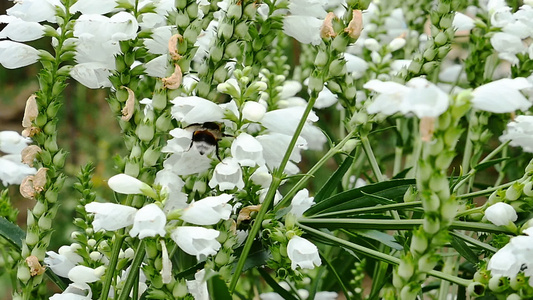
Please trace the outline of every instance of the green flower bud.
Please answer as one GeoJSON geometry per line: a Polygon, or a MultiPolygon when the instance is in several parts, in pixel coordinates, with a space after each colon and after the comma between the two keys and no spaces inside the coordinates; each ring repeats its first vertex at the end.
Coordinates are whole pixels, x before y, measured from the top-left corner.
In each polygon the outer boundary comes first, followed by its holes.
{"type": "Polygon", "coordinates": [[[252,47],[253,51],[257,52],[261,50],[263,48],[264,42],[262,39],[254,39],[252,42],[252,47]]]}
{"type": "Polygon", "coordinates": [[[403,287],[400,292],[400,298],[398,299],[416,299],[418,293],[418,289],[412,289],[414,288],[410,286],[412,285],[407,285],[403,287]]]}
{"type": "MultiPolygon", "coordinates": [[[[196,29],[189,26],[189,27],[186,28],[183,35],[183,39],[188,42],[192,44],[194,44],[198,37],[199,33],[196,29]]],[[[182,53],[181,51],[180,53],[182,53]]]]}
{"type": "Polygon", "coordinates": [[[322,77],[318,77],[317,74],[314,73],[310,76],[308,86],[310,90],[318,93],[319,92],[323,89],[324,85],[324,83],[322,77]]]}
{"type": "Polygon", "coordinates": [[[27,234],[25,239],[25,243],[30,246],[32,246],[36,245],[39,240],[40,240],[39,235],[38,233],[32,230],[29,230],[27,234]]]}
{"type": "Polygon", "coordinates": [[[21,282],[26,283],[28,282],[31,277],[30,272],[28,266],[24,263],[20,263],[17,270],[17,277],[21,282]]]}
{"type": "Polygon", "coordinates": [[[519,300],[524,299],[521,296],[515,293],[508,295],[506,299],[507,300],[519,300]]]}
{"type": "Polygon", "coordinates": [[[429,48],[424,51],[423,56],[426,60],[431,61],[434,59],[437,53],[437,51],[433,48],[429,48]]]}
{"type": "Polygon", "coordinates": [[[187,5],[187,0],[175,0],[175,2],[176,8],[181,10],[185,8],[187,5]]]}
{"type": "Polygon", "coordinates": [[[467,288],[467,294],[473,297],[480,297],[484,295],[485,291],[485,286],[481,283],[477,282],[473,282],[469,284],[467,288]]]}
{"type": "Polygon", "coordinates": [[[248,27],[250,26],[244,22],[240,22],[236,25],[235,30],[235,32],[234,33],[237,38],[242,39],[247,39],[249,36],[248,27]]]}
{"type": "Polygon", "coordinates": [[[228,264],[229,262],[230,254],[226,253],[226,252],[222,250],[218,252],[215,258],[215,262],[218,266],[222,266],[228,264]]]}
{"type": "Polygon", "coordinates": [[[61,169],[64,167],[67,154],[67,153],[65,150],[61,149],[54,155],[53,162],[54,166],[60,169],[61,169]]]}
{"type": "Polygon", "coordinates": [[[47,116],[44,114],[38,114],[34,122],[36,126],[41,127],[45,126],[48,121],[47,116]]]}
{"type": "Polygon", "coordinates": [[[231,19],[240,19],[242,15],[242,5],[232,4],[230,4],[227,10],[227,14],[226,16],[231,19]]]}
{"type": "Polygon", "coordinates": [[[222,59],[223,55],[223,49],[221,45],[216,45],[215,47],[211,47],[210,52],[210,57],[213,62],[218,62],[222,59]]]}
{"type": "Polygon", "coordinates": [[[27,224],[26,222],[27,227],[31,227],[34,226],[35,222],[35,218],[32,212],[30,211],[29,210],[27,217],[27,224]]]}
{"type": "Polygon", "coordinates": [[[34,216],[38,217],[38,218],[42,216],[47,210],[47,206],[45,203],[38,201],[37,201],[33,209],[33,212],[34,216]]]}
{"type": "Polygon", "coordinates": [[[39,260],[43,260],[45,256],[46,250],[45,248],[41,247],[36,247],[32,249],[31,254],[31,255],[36,256],[39,260]]]}
{"type": "Polygon", "coordinates": [[[203,194],[206,192],[207,188],[206,182],[202,180],[196,180],[193,185],[192,190],[198,192],[199,194],[203,194]]]}
{"type": "Polygon", "coordinates": [[[440,200],[436,194],[430,191],[424,190],[426,191],[422,191],[422,195],[421,200],[422,198],[422,204],[425,212],[436,212],[439,210],[440,204],[440,200]]]}
{"type": "Polygon", "coordinates": [[[439,62],[435,61],[432,61],[425,63],[422,68],[422,70],[424,73],[428,74],[434,71],[440,64],[439,62]]]}
{"type": "Polygon", "coordinates": [[[174,298],[178,298],[180,299],[184,297],[188,294],[188,291],[186,283],[182,281],[179,281],[178,283],[177,281],[173,288],[172,293],[174,297],[174,298]]]}
{"type": "Polygon", "coordinates": [[[357,90],[355,86],[351,85],[344,90],[344,93],[343,93],[346,98],[350,100],[355,98],[356,96],[357,90]]]}
{"type": "Polygon", "coordinates": [[[152,145],[144,152],[143,157],[143,166],[146,167],[151,167],[155,165],[159,159],[160,155],[160,149],[154,149],[154,145],[152,145]]]}
{"type": "Polygon", "coordinates": [[[58,147],[55,136],[54,137],[50,136],[45,140],[44,146],[45,148],[46,149],[52,153],[54,153],[58,151],[58,147]]]}
{"type": "Polygon", "coordinates": [[[439,46],[439,47],[447,43],[448,41],[448,37],[447,39],[446,33],[441,31],[441,32],[438,33],[434,39],[435,45],[439,46]]]}
{"type": "Polygon", "coordinates": [[[220,24],[218,30],[218,37],[227,40],[231,39],[231,38],[233,34],[233,25],[225,22],[224,22],[220,24]]]}
{"type": "Polygon", "coordinates": [[[336,59],[332,61],[329,66],[329,74],[332,76],[341,76],[345,75],[347,71],[346,72],[345,60],[336,59]]]}
{"type": "Polygon", "coordinates": [[[154,136],[155,129],[153,123],[151,122],[142,122],[136,129],[136,134],[139,138],[141,141],[148,142],[152,140],[154,136]]]}
{"type": "Polygon", "coordinates": [[[198,4],[194,1],[188,5],[186,9],[188,16],[192,19],[196,19],[198,16],[198,4]]]}
{"type": "Polygon", "coordinates": [[[409,63],[408,71],[411,73],[415,73],[415,74],[419,73],[422,67],[420,61],[416,60],[412,60],[410,64],[409,63]]]}
{"type": "Polygon", "coordinates": [[[343,34],[336,36],[331,44],[332,49],[333,49],[338,52],[345,52],[347,46],[349,42],[349,41],[348,37],[343,34]]]}
{"type": "Polygon", "coordinates": [[[241,48],[237,42],[238,41],[233,41],[227,45],[225,52],[225,56],[228,58],[235,58],[240,56],[241,54],[241,48]]]}
{"type": "Polygon", "coordinates": [[[523,192],[526,196],[533,197],[533,182],[529,181],[528,182],[527,181],[523,187],[523,192]]]}
{"type": "Polygon", "coordinates": [[[427,250],[428,244],[428,240],[425,234],[421,229],[413,231],[413,234],[410,247],[411,252],[413,252],[419,254],[423,253],[427,250]]]}
{"type": "Polygon", "coordinates": [[[250,19],[254,18],[257,11],[257,4],[255,3],[251,3],[247,5],[246,5],[244,9],[244,16],[250,19]]]}
{"type": "Polygon", "coordinates": [[[314,63],[316,67],[321,68],[325,67],[327,64],[329,60],[329,56],[328,53],[323,50],[319,50],[315,58],[315,59],[314,63]]]}
{"type": "Polygon", "coordinates": [[[217,82],[222,82],[226,81],[228,74],[228,72],[225,66],[219,66],[221,67],[217,68],[213,75],[214,80],[217,82]]]}
{"type": "Polygon", "coordinates": [[[124,173],[133,177],[137,177],[139,174],[140,167],[138,162],[130,160],[129,159],[126,163],[124,173]]]}
{"type": "Polygon", "coordinates": [[[429,187],[432,191],[437,192],[443,190],[449,189],[449,186],[447,178],[442,174],[433,174],[430,179],[429,182],[429,187]]]}
{"type": "Polygon", "coordinates": [[[463,129],[456,127],[449,127],[445,132],[444,137],[444,141],[447,146],[455,146],[455,145],[459,139],[463,131],[463,129]]]}
{"type": "Polygon", "coordinates": [[[51,219],[50,215],[44,215],[39,218],[38,223],[39,228],[40,228],[43,230],[47,230],[51,228],[52,222],[52,217],[51,219]]]}
{"type": "Polygon", "coordinates": [[[441,152],[437,157],[435,161],[435,167],[439,169],[447,169],[450,165],[453,160],[455,156],[455,153],[452,151],[447,150],[442,152],[441,152]]]}
{"type": "Polygon", "coordinates": [[[175,21],[175,25],[181,28],[184,28],[188,26],[190,22],[190,19],[187,13],[178,11],[176,14],[175,21]]]}
{"type": "Polygon", "coordinates": [[[167,112],[166,112],[157,118],[155,125],[157,130],[161,132],[166,132],[170,129],[171,125],[171,117],[169,113],[167,112]]]}
{"type": "Polygon", "coordinates": [[[438,219],[432,217],[430,218],[425,218],[423,222],[423,228],[426,233],[431,235],[437,233],[440,229],[440,223],[438,219]]]}
{"type": "Polygon", "coordinates": [[[510,187],[506,190],[505,194],[505,198],[510,201],[513,201],[519,199],[521,195],[521,190],[522,192],[523,188],[522,184],[516,182],[510,187]]]}
{"type": "Polygon", "coordinates": [[[397,269],[398,274],[403,280],[408,281],[410,280],[414,273],[414,268],[415,268],[413,260],[413,258],[410,253],[407,253],[400,261],[400,263],[397,269]]]}
{"type": "Polygon", "coordinates": [[[439,256],[429,253],[426,254],[419,258],[418,263],[419,270],[422,272],[428,272],[434,269],[434,268],[437,264],[439,260],[439,256]]]}

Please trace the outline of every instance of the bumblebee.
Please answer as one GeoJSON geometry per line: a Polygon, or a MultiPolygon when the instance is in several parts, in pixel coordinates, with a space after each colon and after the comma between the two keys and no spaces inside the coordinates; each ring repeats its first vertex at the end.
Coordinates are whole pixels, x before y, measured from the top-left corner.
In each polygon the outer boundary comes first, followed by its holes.
{"type": "Polygon", "coordinates": [[[224,136],[225,136],[222,132],[220,124],[213,122],[206,122],[202,124],[197,123],[189,125],[185,129],[192,132],[192,136],[191,143],[189,149],[194,146],[198,151],[202,155],[211,153],[214,149],[218,160],[221,161],[219,154],[219,148],[218,141],[224,136]]]}

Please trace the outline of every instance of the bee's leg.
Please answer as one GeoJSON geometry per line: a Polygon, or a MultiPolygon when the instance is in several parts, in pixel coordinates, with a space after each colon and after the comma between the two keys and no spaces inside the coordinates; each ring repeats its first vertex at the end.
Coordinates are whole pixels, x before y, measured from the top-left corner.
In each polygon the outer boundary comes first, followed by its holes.
{"type": "Polygon", "coordinates": [[[217,157],[220,162],[222,162],[222,161],[219,155],[219,147],[218,140],[215,145],[215,152],[217,157]]]}
{"type": "Polygon", "coordinates": [[[191,142],[187,150],[188,151],[191,149],[194,143],[194,141],[195,140],[191,139],[191,142]]]}

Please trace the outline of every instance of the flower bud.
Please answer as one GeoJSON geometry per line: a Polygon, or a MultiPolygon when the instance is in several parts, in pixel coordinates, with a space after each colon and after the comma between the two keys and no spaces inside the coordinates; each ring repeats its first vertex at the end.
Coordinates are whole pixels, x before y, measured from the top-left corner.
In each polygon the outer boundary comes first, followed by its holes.
{"type": "Polygon", "coordinates": [[[155,125],[157,130],[161,132],[167,132],[170,130],[171,124],[171,117],[167,111],[160,116],[158,118],[155,125]]]}
{"type": "Polygon", "coordinates": [[[230,19],[240,19],[242,15],[242,5],[234,4],[230,4],[227,10],[227,12],[226,16],[230,19]]]}
{"type": "Polygon", "coordinates": [[[509,282],[507,278],[506,277],[494,276],[489,281],[488,286],[490,290],[497,293],[499,292],[503,292],[509,286],[509,282]]]}
{"type": "Polygon", "coordinates": [[[225,38],[223,39],[228,40],[232,37],[233,33],[233,28],[232,24],[226,23],[224,22],[220,24],[218,30],[218,37],[221,38],[225,38]]]}
{"type": "Polygon", "coordinates": [[[505,198],[510,201],[513,201],[519,199],[521,195],[521,190],[523,190],[522,186],[520,183],[516,182],[510,187],[506,190],[505,194],[505,198]]]}
{"type": "Polygon", "coordinates": [[[323,79],[322,78],[317,76],[317,74],[313,73],[309,79],[309,81],[308,86],[310,90],[318,93],[319,92],[323,89],[324,85],[323,79]]]}
{"type": "Polygon", "coordinates": [[[431,235],[437,233],[440,229],[440,223],[438,219],[434,218],[425,218],[423,222],[423,228],[425,232],[431,235]]]}
{"type": "Polygon", "coordinates": [[[337,60],[333,60],[329,66],[329,74],[332,76],[341,76],[345,74],[346,74],[346,63],[344,59],[335,59],[337,60]]]}
{"type": "Polygon", "coordinates": [[[399,276],[406,281],[409,281],[412,276],[413,276],[414,272],[414,265],[412,256],[408,253],[401,260],[397,270],[399,276]]]}
{"type": "Polygon", "coordinates": [[[345,52],[346,49],[349,42],[348,38],[346,36],[342,35],[337,35],[339,36],[336,36],[331,44],[332,49],[333,49],[338,52],[345,52]]]}
{"type": "Polygon", "coordinates": [[[54,156],[53,161],[54,166],[57,168],[61,169],[64,167],[67,154],[67,153],[65,150],[61,149],[61,150],[57,152],[54,156]]]}
{"type": "Polygon", "coordinates": [[[254,2],[253,2],[249,4],[244,8],[244,16],[245,16],[250,19],[254,18],[257,11],[257,6],[258,4],[254,2]]]}
{"type": "MultiPolygon", "coordinates": [[[[226,81],[228,73],[227,69],[223,66],[219,66],[221,67],[217,68],[213,75],[213,78],[218,82],[222,82],[226,81]]],[[[226,50],[228,50],[227,48],[226,50]]],[[[233,57],[235,57],[234,55],[233,57]]]]}
{"type": "Polygon", "coordinates": [[[381,48],[380,44],[379,43],[376,39],[370,38],[366,39],[365,38],[364,44],[365,48],[373,52],[378,52],[381,48]]]}
{"type": "Polygon", "coordinates": [[[33,214],[37,217],[41,217],[47,210],[47,206],[43,202],[37,201],[33,209],[33,214]]]}
{"type": "Polygon", "coordinates": [[[440,200],[436,194],[430,191],[425,190],[427,191],[422,191],[422,204],[425,212],[436,212],[439,210],[440,204],[440,200]]]}
{"type": "Polygon", "coordinates": [[[17,277],[21,282],[26,283],[28,282],[31,277],[30,272],[30,271],[27,265],[20,263],[17,270],[17,277]]]}
{"type": "Polygon", "coordinates": [[[141,141],[148,142],[152,140],[154,136],[154,127],[152,122],[142,122],[136,129],[136,134],[139,138],[141,141]]]}
{"type": "Polygon", "coordinates": [[[389,44],[389,48],[391,52],[397,51],[398,50],[402,48],[406,45],[406,40],[403,38],[394,38],[389,44]]]}
{"type": "Polygon", "coordinates": [[[198,4],[194,1],[187,6],[186,11],[188,15],[191,19],[196,19],[198,16],[198,4]]]}
{"type": "Polygon", "coordinates": [[[149,167],[154,166],[157,162],[160,156],[160,149],[154,149],[154,145],[152,145],[144,152],[143,157],[143,166],[145,167],[149,167]]]}

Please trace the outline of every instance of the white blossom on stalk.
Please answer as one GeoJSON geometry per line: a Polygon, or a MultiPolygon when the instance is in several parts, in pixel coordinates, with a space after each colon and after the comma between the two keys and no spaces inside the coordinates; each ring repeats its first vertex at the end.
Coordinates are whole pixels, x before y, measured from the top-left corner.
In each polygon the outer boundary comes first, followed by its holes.
{"type": "Polygon", "coordinates": [[[176,209],[184,209],[187,205],[187,196],[182,190],[185,184],[185,182],[175,173],[168,169],[164,169],[157,172],[154,184],[159,184],[161,187],[161,194],[166,195],[166,199],[164,202],[164,212],[168,213],[169,212],[176,209]]]}
{"type": "Polygon", "coordinates": [[[201,155],[196,148],[193,147],[187,151],[183,152],[175,152],[168,158],[164,161],[163,165],[165,169],[168,169],[178,175],[185,175],[198,174],[208,170],[211,165],[211,159],[205,155],[201,155]]]}
{"type": "Polygon", "coordinates": [[[38,61],[39,57],[39,51],[32,47],[24,44],[7,40],[2,40],[4,41],[0,41],[0,64],[8,69],[14,69],[27,66],[32,64],[38,61]]]}
{"type": "Polygon", "coordinates": [[[6,186],[15,184],[18,185],[22,183],[23,179],[30,175],[34,175],[37,171],[36,169],[25,164],[21,162],[21,154],[11,154],[9,155],[5,155],[0,157],[0,180],[2,181],[2,185],[6,186]]]}
{"type": "Polygon", "coordinates": [[[195,279],[193,280],[186,280],[186,284],[189,292],[190,293],[192,294],[195,300],[209,300],[209,293],[207,285],[207,281],[204,279],[206,274],[205,269],[203,269],[195,273],[195,279]]]}
{"type": "Polygon", "coordinates": [[[291,202],[290,209],[290,213],[291,213],[298,217],[302,216],[305,211],[311,207],[314,203],[314,197],[309,197],[309,191],[306,189],[302,189],[294,196],[291,202]]]}
{"type": "Polygon", "coordinates": [[[321,41],[320,31],[327,13],[323,6],[327,3],[327,1],[321,0],[313,0],[309,1],[303,0],[289,1],[289,10],[292,15],[285,16],[283,23],[283,29],[284,33],[296,39],[300,42],[306,44],[318,45],[321,41]]]}
{"type": "Polygon", "coordinates": [[[197,225],[213,225],[217,223],[221,220],[228,220],[232,211],[232,206],[226,202],[231,200],[234,196],[227,194],[220,194],[222,195],[208,197],[192,203],[188,207],[184,209],[181,218],[183,221],[197,225]]]}
{"type": "Polygon", "coordinates": [[[43,26],[37,22],[29,22],[13,16],[4,15],[0,15],[0,23],[8,24],[0,32],[0,39],[8,38],[13,41],[20,42],[34,41],[44,36],[44,26],[43,26]]]}
{"type": "Polygon", "coordinates": [[[142,239],[146,237],[155,237],[156,235],[165,236],[166,232],[165,230],[166,220],[166,216],[159,206],[154,203],[145,206],[138,211],[135,215],[133,226],[129,232],[130,236],[135,237],[138,235],[139,239],[142,239]]]}
{"type": "Polygon", "coordinates": [[[117,0],[78,0],[70,7],[69,11],[73,14],[77,12],[81,12],[83,14],[96,14],[101,15],[106,14],[113,11],[117,5],[117,0]]]}
{"type": "Polygon", "coordinates": [[[266,112],[266,107],[260,103],[259,102],[251,101],[246,101],[243,106],[242,113],[243,118],[252,122],[260,122],[262,119],[266,112]]]}
{"type": "Polygon", "coordinates": [[[231,146],[231,154],[237,161],[241,166],[247,166],[251,167],[264,165],[265,161],[263,157],[263,148],[260,142],[252,136],[244,132],[243,132],[234,140],[231,146]]]}
{"type": "Polygon", "coordinates": [[[355,78],[353,79],[358,79],[362,77],[365,73],[369,66],[367,62],[363,59],[355,55],[349,53],[345,53],[343,54],[345,61],[346,59],[346,68],[349,73],[355,78]]]}
{"type": "Polygon", "coordinates": [[[181,226],[172,231],[171,235],[171,239],[186,253],[197,257],[198,261],[203,261],[207,256],[216,254],[222,245],[215,239],[220,235],[219,231],[202,227],[190,226],[181,226]]]}
{"type": "Polygon", "coordinates": [[[520,77],[512,79],[506,78],[485,84],[475,89],[472,93],[473,97],[471,101],[475,109],[496,113],[506,113],[513,112],[517,110],[526,110],[531,107],[532,103],[521,94],[520,90],[533,87],[533,85],[525,78],[520,77]]]}
{"type": "Polygon", "coordinates": [[[81,63],[73,66],[69,74],[77,81],[88,88],[95,89],[111,87],[112,85],[108,78],[111,76],[111,72],[113,68],[109,67],[104,64],[97,62],[89,62],[85,63],[81,63]]]}
{"type": "Polygon", "coordinates": [[[304,269],[313,269],[317,266],[321,266],[321,260],[319,256],[318,249],[314,244],[307,240],[298,236],[293,236],[289,241],[287,247],[287,252],[288,256],[291,261],[291,267],[294,271],[298,266],[304,269]]]}
{"type": "Polygon", "coordinates": [[[221,191],[230,190],[235,188],[242,189],[244,186],[244,182],[242,176],[242,170],[235,158],[226,158],[216,166],[212,177],[208,184],[212,188],[218,186],[221,191]]]}
{"type": "Polygon", "coordinates": [[[250,177],[253,183],[258,185],[262,187],[263,188],[268,188],[270,185],[272,180],[272,176],[265,165],[263,165],[258,168],[255,171],[250,177]]]}
{"type": "Polygon", "coordinates": [[[68,278],[75,283],[90,283],[98,281],[105,271],[105,267],[101,266],[94,269],[86,266],[81,265],[77,265],[70,270],[68,274],[68,278]]]}
{"type": "Polygon", "coordinates": [[[73,268],[79,263],[83,261],[83,259],[76,251],[82,247],[78,244],[74,243],[69,246],[62,246],[58,249],[58,253],[51,251],[46,252],[47,256],[44,258],[44,262],[48,268],[49,268],[57,275],[62,277],[67,278],[69,271],[73,268]]]}
{"type": "Polygon", "coordinates": [[[175,119],[188,125],[196,123],[215,122],[221,122],[224,116],[224,110],[219,106],[213,102],[197,96],[190,96],[186,97],[177,97],[170,102],[174,105],[171,110],[172,115],[175,119]]]}
{"type": "MultiPolygon", "coordinates": [[[[292,137],[285,134],[272,132],[268,134],[257,136],[256,139],[260,142],[263,147],[263,156],[266,162],[266,165],[271,169],[279,167],[285,153],[292,137]]],[[[291,154],[290,159],[284,171],[288,174],[294,174],[298,173],[299,169],[293,162],[297,163],[301,161],[300,150],[307,149],[307,143],[304,138],[299,137],[296,144],[291,154]]]]}
{"type": "Polygon", "coordinates": [[[429,117],[437,117],[446,111],[449,105],[449,96],[432,83],[421,77],[417,77],[412,79],[404,85],[393,82],[383,82],[379,80],[371,80],[363,86],[379,94],[367,108],[368,113],[372,114],[381,113],[387,115],[391,115],[397,112],[407,115],[411,113],[415,114],[418,118],[429,117]]]}
{"type": "Polygon", "coordinates": [[[517,214],[514,208],[510,205],[506,203],[502,202],[498,202],[488,207],[485,212],[485,216],[489,221],[495,225],[500,226],[505,226],[517,220],[517,214]]]}
{"type": "Polygon", "coordinates": [[[89,213],[94,213],[94,218],[92,225],[95,231],[104,230],[109,231],[113,231],[132,225],[137,209],[132,207],[113,203],[106,203],[92,202],[85,205],[85,210],[89,213]]]}
{"type": "Polygon", "coordinates": [[[172,278],[172,263],[170,259],[169,258],[168,251],[165,243],[163,239],[161,239],[160,242],[162,250],[162,267],[160,272],[162,279],[162,283],[166,284],[170,283],[172,278]]]}
{"type": "Polygon", "coordinates": [[[14,131],[0,131],[0,151],[5,153],[12,154],[20,154],[23,149],[30,143],[31,143],[31,139],[21,136],[18,132],[14,131]]]}
{"type": "MultiPolygon", "coordinates": [[[[523,271],[526,276],[530,276],[533,275],[533,237],[529,236],[517,236],[511,238],[510,242],[492,256],[488,264],[487,269],[490,270],[493,277],[498,276],[503,276],[511,278],[515,278],[519,272],[523,271]]],[[[530,278],[530,285],[532,284],[532,280],[530,278]]]]}
{"type": "Polygon", "coordinates": [[[155,193],[151,187],[147,184],[132,176],[124,174],[118,174],[111,177],[108,181],[108,186],[114,191],[118,193],[125,194],[142,194],[153,197],[155,193]]]}
{"type": "Polygon", "coordinates": [[[499,138],[501,142],[510,141],[510,146],[518,146],[522,147],[524,151],[528,152],[533,153],[533,116],[520,115],[515,118],[515,120],[507,124],[507,128],[504,132],[499,138]]]}
{"type": "Polygon", "coordinates": [[[90,287],[87,283],[82,282],[80,283],[72,283],[60,294],[56,293],[48,299],[52,300],[92,300],[92,291],[90,287]]]}
{"type": "Polygon", "coordinates": [[[8,15],[17,17],[25,21],[38,22],[47,21],[52,23],[56,23],[56,7],[58,7],[65,12],[65,8],[60,0],[25,0],[23,1],[16,1],[14,6],[6,10],[8,15]]]}

